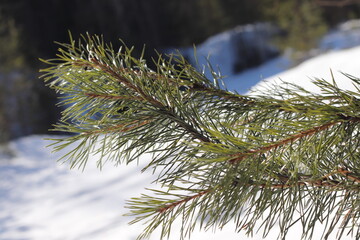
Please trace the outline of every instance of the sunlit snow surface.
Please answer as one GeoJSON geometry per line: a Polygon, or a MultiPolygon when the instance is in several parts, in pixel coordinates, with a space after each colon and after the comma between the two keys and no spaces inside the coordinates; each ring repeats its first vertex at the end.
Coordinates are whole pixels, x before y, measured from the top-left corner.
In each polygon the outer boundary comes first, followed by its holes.
{"type": "MultiPolygon", "coordinates": [[[[127,224],[132,218],[121,216],[128,211],[124,208],[126,200],[140,195],[153,179],[150,173],[140,173],[141,168],[134,164],[128,166],[122,165],[115,167],[109,162],[102,171],[95,168],[96,159],[91,159],[84,172],[76,169],[70,170],[66,164],[62,164],[56,161],[63,153],[52,154],[51,149],[44,147],[51,142],[43,140],[44,136],[32,136],[19,139],[10,143],[9,148],[13,151],[14,157],[1,157],[0,162],[0,240],[134,240],[141,231],[143,226],[138,224],[130,226],[127,224]]],[[[309,90],[314,87],[310,83],[310,78],[317,77],[331,80],[330,69],[332,70],[339,85],[345,88],[353,87],[339,71],[360,77],[360,46],[350,49],[334,51],[309,60],[290,70],[279,74],[260,83],[256,88],[260,88],[265,84],[271,84],[280,79],[284,81],[290,81],[304,86],[309,90]]],[[[268,76],[277,73],[274,68],[283,62],[279,59],[230,78],[228,82],[229,88],[244,91],[241,82],[246,80],[249,76],[255,77],[268,76]]],[[[222,230],[204,232],[196,230],[191,238],[197,240],[236,239],[248,239],[244,234],[234,233],[233,224],[229,224],[222,230]]],[[[295,240],[300,238],[301,228],[294,228],[289,235],[289,239],[295,240]]],[[[179,239],[179,227],[175,227],[170,239],[179,239]]],[[[277,234],[274,230],[266,239],[276,239],[277,234]]],[[[140,164],[144,164],[149,161],[149,157],[145,156],[140,160],[140,164]]],[[[151,240],[159,240],[159,232],[151,236],[151,240]]],[[[314,239],[320,239],[320,231],[315,234],[314,239]]],[[[261,239],[261,234],[259,234],[250,239],[261,239]]],[[[349,236],[341,239],[354,239],[349,236]]],[[[321,226],[316,229],[321,231],[321,226]]]]}
{"type": "MultiPolygon", "coordinates": [[[[200,69],[209,61],[216,72],[219,68],[220,74],[227,77],[224,79],[227,89],[234,90],[242,94],[246,93],[256,84],[268,78],[279,77],[284,77],[283,81],[296,81],[306,85],[307,81],[306,77],[317,77],[326,78],[330,76],[330,69],[334,72],[337,79],[342,81],[343,77],[338,74],[339,70],[349,74],[354,74],[358,73],[356,64],[358,55],[350,53],[349,54],[355,56],[352,62],[346,54],[340,57],[335,53],[340,50],[352,48],[360,45],[360,20],[352,20],[341,24],[327,34],[319,41],[318,48],[313,50],[313,54],[326,53],[330,53],[330,55],[324,54],[319,58],[312,59],[303,63],[300,68],[296,68],[288,74],[284,75],[282,72],[287,70],[293,65],[292,61],[289,57],[289,50],[283,55],[277,57],[257,67],[249,69],[237,74],[232,71],[232,67],[238,56],[231,50],[233,46],[234,40],[233,39],[237,37],[238,31],[234,30],[221,33],[210,38],[206,41],[196,47],[196,57],[200,69]]],[[[258,40],[257,31],[256,27],[250,25],[244,28],[243,35],[252,40],[248,43],[253,44],[252,48],[259,49],[263,48],[264,43],[258,40]]],[[[185,53],[191,57],[194,49],[188,48],[185,53]]],[[[212,77],[207,70],[206,76],[212,77]]],[[[191,58],[191,62],[196,61],[191,58]]]]}
{"type": "MultiPolygon", "coordinates": [[[[33,136],[22,138],[16,141],[11,142],[9,147],[16,155],[13,159],[1,160],[0,168],[0,240],[26,239],[37,240],[113,240],[117,239],[126,240],[134,240],[142,230],[142,225],[135,225],[129,226],[128,222],[133,218],[121,216],[128,211],[124,207],[126,201],[132,197],[139,196],[145,187],[149,187],[153,177],[147,173],[140,174],[141,168],[135,165],[113,167],[110,163],[101,171],[95,167],[96,159],[91,159],[84,172],[75,169],[70,171],[66,164],[61,165],[55,161],[61,154],[51,154],[50,149],[45,147],[49,142],[44,140],[44,136],[33,136]]],[[[228,237],[235,238],[243,235],[234,233],[230,226],[223,231],[215,234],[210,231],[201,233],[195,232],[193,235],[194,239],[214,239],[218,237],[228,237]]],[[[175,227],[174,234],[170,239],[178,239],[179,228],[175,227]]],[[[159,233],[154,233],[150,239],[159,239],[159,233]]],[[[150,158],[146,156],[141,161],[147,162],[150,158]]]]}
{"type": "MultiPolygon", "coordinates": [[[[344,89],[356,91],[356,89],[347,75],[350,75],[354,77],[360,78],[360,63],[358,59],[360,56],[360,47],[354,47],[354,48],[338,51],[330,52],[311,59],[302,63],[296,67],[270,77],[253,86],[251,90],[255,91],[261,89],[267,88],[276,85],[280,85],[288,83],[292,83],[300,86],[310,91],[319,92],[319,89],[312,84],[312,80],[317,79],[324,79],[331,82],[334,80],[339,87],[344,89]]],[[[235,89],[238,88],[235,83],[231,86],[235,89]]]]}

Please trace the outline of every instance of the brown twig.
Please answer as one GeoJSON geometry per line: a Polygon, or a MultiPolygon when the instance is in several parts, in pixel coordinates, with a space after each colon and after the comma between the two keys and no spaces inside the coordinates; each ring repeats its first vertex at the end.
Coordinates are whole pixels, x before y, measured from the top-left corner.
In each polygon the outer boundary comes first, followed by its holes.
{"type": "Polygon", "coordinates": [[[185,198],[179,201],[174,202],[158,209],[157,211],[160,213],[163,213],[170,209],[172,209],[179,205],[183,204],[192,200],[200,197],[212,191],[212,189],[210,189],[203,191],[198,193],[198,194],[191,196],[185,198]]]}
{"type": "Polygon", "coordinates": [[[360,183],[360,178],[353,175],[355,175],[354,173],[343,168],[339,168],[337,169],[338,173],[339,173],[346,177],[347,178],[355,182],[360,183]]]}
{"type": "Polygon", "coordinates": [[[127,79],[123,76],[114,70],[108,65],[100,62],[96,59],[92,57],[91,62],[93,63],[93,67],[101,70],[107,73],[111,76],[118,80],[118,81],[122,83],[127,87],[135,91],[136,92],[143,98],[152,104],[158,107],[164,107],[164,105],[160,102],[152,97],[144,93],[144,91],[132,83],[127,79]]]}
{"type": "Polygon", "coordinates": [[[353,122],[360,122],[360,117],[354,116],[348,116],[341,114],[336,115],[342,120],[353,122]]]}
{"type": "Polygon", "coordinates": [[[233,159],[232,158],[229,162],[232,164],[242,161],[246,157],[262,153],[279,147],[295,141],[304,137],[309,136],[321,131],[325,130],[338,123],[337,121],[333,121],[323,125],[315,127],[311,129],[298,133],[278,142],[265,146],[261,147],[257,149],[250,150],[232,155],[233,159]]]}
{"type": "Polygon", "coordinates": [[[162,111],[164,115],[165,114],[168,115],[169,119],[170,119],[184,129],[194,137],[194,138],[199,140],[203,142],[211,142],[211,140],[191,125],[185,121],[181,120],[181,119],[174,111],[167,109],[163,108],[165,109],[159,110],[162,111]]]}

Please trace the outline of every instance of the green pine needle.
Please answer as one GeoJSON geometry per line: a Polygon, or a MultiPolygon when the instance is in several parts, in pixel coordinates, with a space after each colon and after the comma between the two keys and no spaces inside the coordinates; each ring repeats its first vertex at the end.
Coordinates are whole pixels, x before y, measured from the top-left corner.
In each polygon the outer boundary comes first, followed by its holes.
{"type": "MultiPolygon", "coordinates": [[[[310,92],[298,86],[289,84],[279,87],[274,87],[253,97],[240,95],[226,90],[219,75],[214,73],[212,79],[208,79],[193,67],[179,54],[167,56],[158,55],[153,69],[149,68],[142,54],[139,59],[132,56],[133,49],[125,46],[115,51],[111,44],[105,44],[102,37],[85,35],[78,42],[70,38],[70,44],[61,44],[56,59],[42,60],[50,67],[42,70],[44,79],[48,86],[62,95],[60,105],[64,109],[59,123],[54,126],[54,130],[73,134],[67,137],[56,139],[51,146],[56,151],[68,151],[61,160],[69,162],[71,167],[85,168],[90,156],[95,155],[99,158],[97,164],[100,168],[105,162],[126,163],[140,160],[144,154],[152,154],[152,158],[144,170],[153,169],[158,175],[157,180],[162,190],[147,189],[149,193],[128,201],[129,214],[135,217],[131,223],[143,222],[147,225],[138,239],[148,237],[156,228],[162,228],[161,235],[164,239],[171,234],[173,222],[178,221],[182,222],[181,237],[189,236],[196,226],[205,229],[220,228],[231,222],[235,224],[235,231],[244,231],[251,235],[260,228],[264,237],[274,228],[279,229],[279,238],[285,238],[288,231],[297,222],[303,227],[302,239],[310,239],[318,222],[325,223],[324,240],[333,232],[337,232],[338,239],[347,234],[360,238],[359,222],[360,218],[360,79],[347,75],[357,91],[342,90],[337,86],[335,80],[331,83],[321,79],[314,80],[314,84],[321,90],[320,94],[310,92]]],[[[215,71],[209,66],[211,72],[215,71]]]]}

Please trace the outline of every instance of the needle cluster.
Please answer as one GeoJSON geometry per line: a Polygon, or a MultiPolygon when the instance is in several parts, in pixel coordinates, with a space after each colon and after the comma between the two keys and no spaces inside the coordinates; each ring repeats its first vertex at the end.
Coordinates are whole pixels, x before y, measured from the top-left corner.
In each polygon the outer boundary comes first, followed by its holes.
{"type": "Polygon", "coordinates": [[[60,104],[64,109],[61,119],[53,130],[74,134],[53,141],[54,150],[71,149],[62,157],[74,167],[84,168],[90,156],[97,155],[99,168],[108,160],[117,164],[142,160],[143,154],[153,154],[145,168],[155,171],[161,190],[148,189],[149,193],[128,201],[129,214],[135,217],[132,223],[141,221],[147,224],[139,239],[147,237],[157,228],[161,228],[162,237],[169,237],[173,223],[181,222],[181,237],[189,236],[196,226],[204,229],[221,228],[229,222],[235,223],[235,231],[244,231],[251,234],[259,228],[265,237],[271,229],[278,228],[280,238],[284,238],[291,227],[297,222],[303,226],[302,239],[311,238],[317,222],[325,224],[323,238],[327,239],[332,232],[336,232],[339,239],[345,234],[351,234],[356,238],[360,238],[360,79],[348,75],[357,91],[342,90],[336,84],[320,79],[314,80],[314,84],[321,89],[321,93],[313,93],[294,85],[275,86],[266,93],[248,96],[229,91],[223,86],[221,77],[209,64],[208,68],[214,79],[209,79],[186,61],[180,54],[163,57],[160,53],[154,61],[155,68],[149,68],[142,56],[136,59],[132,56],[133,49],[124,46],[115,52],[111,44],[105,44],[101,37],[86,35],[79,41],[70,40],[70,44],[62,44],[56,59],[42,60],[52,66],[42,70],[44,79],[48,85],[62,95],[60,104]]]}

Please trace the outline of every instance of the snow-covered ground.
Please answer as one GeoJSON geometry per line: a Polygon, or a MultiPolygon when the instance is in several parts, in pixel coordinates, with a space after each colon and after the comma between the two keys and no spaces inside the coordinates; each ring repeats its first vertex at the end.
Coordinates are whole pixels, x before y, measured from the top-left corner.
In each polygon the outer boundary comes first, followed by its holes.
{"type": "MultiPolygon", "coordinates": [[[[140,173],[141,167],[134,165],[113,167],[109,162],[101,172],[95,166],[96,159],[92,159],[84,172],[76,169],[70,171],[66,164],[61,164],[56,161],[62,153],[51,154],[51,149],[45,147],[49,142],[44,140],[44,136],[32,136],[19,139],[10,143],[8,147],[13,154],[7,157],[0,154],[0,240],[7,240],[134,240],[141,231],[142,225],[127,225],[132,218],[121,216],[128,211],[124,208],[125,201],[140,194],[144,188],[149,186],[152,178],[149,173],[140,173]]],[[[286,57],[280,57],[261,66],[231,77],[227,82],[229,88],[244,92],[264,77],[269,84],[279,80],[294,82],[311,90],[310,77],[319,77],[331,80],[330,69],[332,70],[338,83],[344,87],[351,87],[339,72],[341,71],[360,77],[360,47],[355,47],[351,45],[349,49],[332,51],[309,60],[294,68],[281,73],[278,72],[287,61],[286,57]],[[245,88],[243,82],[248,82],[245,88]]],[[[261,234],[256,235],[252,238],[247,238],[241,233],[234,233],[232,225],[228,224],[222,231],[210,232],[196,231],[191,238],[197,240],[208,239],[261,239],[261,234]]],[[[300,228],[295,228],[288,238],[298,240],[300,228]]],[[[341,39],[338,34],[332,33],[334,38],[328,37],[327,43],[341,39]]],[[[173,229],[174,233],[170,239],[178,239],[177,233],[179,229],[173,229]]],[[[275,239],[277,231],[273,231],[267,239],[275,239]]],[[[158,240],[159,236],[156,232],[150,239],[158,240]]],[[[149,157],[145,155],[140,162],[147,162],[149,157]]],[[[350,46],[345,44],[347,38],[343,38],[341,46],[350,46]]],[[[320,232],[315,234],[314,239],[320,239],[320,232]]],[[[342,239],[352,239],[350,236],[342,239]]],[[[352,34],[357,36],[358,41],[360,35],[352,34]]]]}
{"type": "MultiPolygon", "coordinates": [[[[189,57],[191,62],[198,62],[200,68],[210,62],[215,71],[219,69],[222,75],[227,77],[224,80],[228,89],[237,91],[242,94],[247,93],[250,88],[262,81],[289,69],[294,63],[291,57],[291,50],[287,51],[283,54],[268,61],[257,67],[248,69],[239,73],[234,72],[233,64],[237,61],[238,55],[235,55],[233,49],[237,39],[242,37],[251,45],[251,49],[272,49],[262,41],[258,39],[261,38],[269,39],[274,32],[271,26],[261,24],[259,25],[250,25],[221,33],[210,38],[200,45],[196,46],[196,55],[197,61],[193,59],[192,48],[180,50],[189,57]]],[[[325,58],[330,57],[332,58],[328,64],[315,66],[311,60],[302,64],[301,72],[306,69],[305,75],[295,73],[297,79],[301,78],[303,81],[303,76],[314,77],[324,77],[329,76],[330,69],[335,72],[340,70],[346,73],[352,73],[347,70],[355,68],[351,65],[357,63],[343,62],[347,60],[336,59],[336,56],[330,56],[324,53],[333,53],[337,51],[352,48],[360,45],[360,20],[351,20],[337,26],[327,34],[320,40],[317,48],[310,51],[308,55],[316,55],[321,54],[325,58]],[[313,65],[312,69],[308,65],[313,65]]],[[[207,76],[211,77],[211,73],[205,71],[207,76]]],[[[299,71],[299,68],[295,68],[294,72],[299,71]]],[[[291,75],[291,79],[283,79],[288,81],[294,78],[291,75]]]]}
{"type": "MultiPolygon", "coordinates": [[[[284,84],[283,82],[296,84],[313,91],[319,91],[311,82],[311,79],[315,79],[317,78],[332,81],[332,77],[340,88],[357,91],[349,79],[346,74],[359,78],[360,78],[360,62],[356,60],[360,55],[360,46],[340,51],[333,51],[308,60],[302,63],[296,67],[272,76],[260,82],[254,86],[252,90],[273,85],[279,85],[284,84]]],[[[237,86],[232,85],[233,87],[237,86]]]]}

